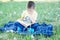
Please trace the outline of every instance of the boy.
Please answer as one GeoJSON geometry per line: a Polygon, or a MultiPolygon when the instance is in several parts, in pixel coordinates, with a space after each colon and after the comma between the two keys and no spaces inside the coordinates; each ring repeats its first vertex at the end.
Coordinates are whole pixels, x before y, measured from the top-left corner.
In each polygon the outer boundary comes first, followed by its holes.
{"type": "MultiPolygon", "coordinates": [[[[24,30],[24,28],[33,28],[34,30],[27,29],[31,32],[32,30],[32,34],[35,30],[37,25],[38,26],[37,24],[36,26],[37,15],[38,15],[36,11],[35,10],[35,3],[33,1],[29,1],[27,5],[27,9],[24,11],[23,12],[20,19],[17,20],[17,22],[18,22],[22,25],[24,26],[20,26],[20,29],[21,27],[23,32],[24,30]],[[33,25],[33,26],[32,27],[32,25],[33,25]]],[[[34,40],[34,36],[32,35],[31,36],[34,40]]],[[[18,27],[18,32],[19,30],[19,29],[18,27]]]]}

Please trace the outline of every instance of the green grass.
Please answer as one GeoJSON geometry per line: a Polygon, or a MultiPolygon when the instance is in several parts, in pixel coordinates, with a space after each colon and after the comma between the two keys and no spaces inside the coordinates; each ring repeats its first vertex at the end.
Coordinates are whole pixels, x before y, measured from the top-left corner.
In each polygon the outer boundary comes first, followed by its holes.
{"type": "MultiPolygon", "coordinates": [[[[52,3],[44,2],[36,2],[36,10],[38,14],[38,18],[37,22],[42,23],[42,22],[46,22],[48,25],[49,23],[53,24],[53,27],[54,31],[53,29],[54,35],[53,36],[46,38],[44,36],[40,35],[36,35],[35,38],[35,39],[42,40],[60,40],[60,2],[50,2],[52,3]]],[[[26,9],[26,2],[5,2],[7,3],[0,2],[0,26],[2,26],[9,21],[14,21],[19,18],[20,18],[21,14],[23,11],[24,10],[26,9]]],[[[22,35],[14,33],[9,32],[9,33],[4,32],[6,33],[1,33],[0,31],[0,40],[15,40],[13,39],[22,40],[31,40],[31,36],[29,35],[22,35]]]]}

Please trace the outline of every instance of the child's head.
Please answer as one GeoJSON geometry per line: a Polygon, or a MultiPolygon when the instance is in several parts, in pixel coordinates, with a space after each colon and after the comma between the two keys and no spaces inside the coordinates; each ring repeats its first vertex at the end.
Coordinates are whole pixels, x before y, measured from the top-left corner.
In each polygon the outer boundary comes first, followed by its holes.
{"type": "Polygon", "coordinates": [[[35,9],[35,3],[33,1],[29,1],[27,5],[27,9],[31,11],[35,9]]]}

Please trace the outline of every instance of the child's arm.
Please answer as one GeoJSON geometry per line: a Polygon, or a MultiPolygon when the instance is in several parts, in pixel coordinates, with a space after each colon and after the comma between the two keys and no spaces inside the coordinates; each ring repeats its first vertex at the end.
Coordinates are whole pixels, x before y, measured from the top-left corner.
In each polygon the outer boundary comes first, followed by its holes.
{"type": "Polygon", "coordinates": [[[31,19],[33,25],[35,22],[36,22],[38,14],[36,11],[34,14],[34,18],[31,14],[30,20],[31,19]]]}

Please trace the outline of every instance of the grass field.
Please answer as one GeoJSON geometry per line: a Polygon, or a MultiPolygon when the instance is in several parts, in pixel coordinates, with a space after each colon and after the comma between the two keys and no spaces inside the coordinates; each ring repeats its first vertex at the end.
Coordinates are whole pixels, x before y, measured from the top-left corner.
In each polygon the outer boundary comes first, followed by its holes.
{"type": "MultiPolygon", "coordinates": [[[[37,22],[42,23],[42,22],[46,22],[48,25],[49,23],[53,24],[53,29],[54,35],[53,35],[50,37],[45,38],[43,35],[37,35],[35,36],[35,40],[38,40],[36,39],[41,40],[60,40],[60,2],[50,2],[52,3],[44,2],[36,2],[36,10],[39,15],[38,14],[38,18],[37,22]]],[[[26,7],[26,2],[5,2],[7,3],[0,2],[0,26],[2,26],[9,21],[14,21],[19,18],[20,18],[20,16],[24,9],[25,11],[26,7]]],[[[9,32],[9,33],[4,32],[6,33],[1,33],[0,31],[0,40],[32,40],[30,35],[22,35],[14,33],[9,32]]]]}

